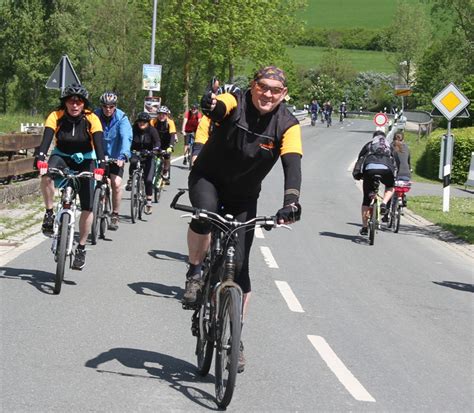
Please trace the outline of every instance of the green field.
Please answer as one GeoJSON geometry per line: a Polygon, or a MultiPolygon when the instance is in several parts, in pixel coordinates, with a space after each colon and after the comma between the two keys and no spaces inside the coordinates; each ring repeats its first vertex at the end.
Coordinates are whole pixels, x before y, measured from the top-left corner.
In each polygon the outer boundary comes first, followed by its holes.
{"type": "MultiPolygon", "coordinates": [[[[377,28],[389,26],[396,9],[396,1],[390,0],[308,0],[308,7],[297,15],[306,22],[308,27],[328,28],[331,29],[361,27],[370,28],[377,28]]],[[[424,5],[418,0],[408,0],[413,3],[420,3],[420,7],[429,8],[425,1],[424,5]]]]}
{"type": "MultiPolygon", "coordinates": [[[[367,71],[372,71],[390,74],[390,73],[394,73],[394,69],[390,62],[387,59],[387,53],[374,51],[356,50],[338,49],[339,52],[344,54],[352,64],[356,72],[367,71]]],[[[296,66],[302,67],[306,69],[318,67],[321,63],[325,49],[320,47],[303,46],[287,47],[287,50],[290,57],[296,66]]]]}

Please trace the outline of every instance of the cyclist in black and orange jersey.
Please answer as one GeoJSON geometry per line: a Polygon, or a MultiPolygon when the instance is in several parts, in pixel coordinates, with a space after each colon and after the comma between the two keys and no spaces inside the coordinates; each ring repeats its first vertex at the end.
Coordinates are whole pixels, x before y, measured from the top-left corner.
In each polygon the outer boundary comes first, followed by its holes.
{"type": "Polygon", "coordinates": [[[176,128],[174,120],[170,118],[170,110],[166,106],[162,106],[158,109],[157,118],[151,121],[151,125],[155,127],[158,131],[161,143],[161,149],[167,152],[163,157],[164,160],[163,165],[163,178],[168,185],[170,181],[170,159],[171,153],[174,149],[174,145],[177,141],[177,137],[176,128]]]}
{"type": "MultiPolygon", "coordinates": [[[[46,120],[43,138],[35,157],[36,162],[44,162],[50,146],[54,137],[54,148],[48,161],[48,166],[58,168],[68,167],[75,171],[88,171],[103,175],[104,153],[102,144],[103,132],[100,120],[89,108],[88,93],[84,86],[73,84],[66,87],[63,91],[58,109],[50,113],[46,120]],[[99,168],[95,169],[97,160],[99,160],[99,168]]],[[[82,269],[85,264],[85,246],[92,222],[93,181],[88,179],[81,179],[79,194],[81,209],[79,224],[79,243],[75,253],[73,269],[82,269]]],[[[41,179],[41,189],[46,209],[42,227],[43,233],[48,234],[53,233],[54,214],[53,210],[55,189],[53,179],[47,175],[43,175],[41,179]]]]}
{"type": "MultiPolygon", "coordinates": [[[[301,130],[298,120],[281,104],[287,93],[285,72],[276,67],[270,66],[261,69],[255,75],[249,90],[241,94],[224,93],[218,96],[210,92],[202,98],[201,105],[202,110],[214,123],[209,139],[205,142],[196,140],[193,155],[198,155],[189,176],[189,195],[192,206],[216,212],[222,207],[224,212],[231,214],[239,221],[246,221],[256,216],[257,202],[263,180],[281,156],[284,173],[284,194],[283,207],[276,212],[279,223],[292,223],[299,220],[301,212],[299,201],[301,178],[301,159],[302,155],[301,130]]],[[[202,264],[210,243],[210,227],[205,223],[192,219],[188,231],[189,268],[186,277],[186,285],[183,301],[187,304],[194,304],[198,302],[202,285],[201,274],[202,264]]],[[[244,294],[243,301],[243,315],[245,315],[250,296],[249,257],[254,232],[247,229],[239,233],[239,242],[236,253],[237,263],[235,280],[241,287],[244,294]]],[[[245,363],[242,350],[239,357],[239,372],[245,363]]]]}

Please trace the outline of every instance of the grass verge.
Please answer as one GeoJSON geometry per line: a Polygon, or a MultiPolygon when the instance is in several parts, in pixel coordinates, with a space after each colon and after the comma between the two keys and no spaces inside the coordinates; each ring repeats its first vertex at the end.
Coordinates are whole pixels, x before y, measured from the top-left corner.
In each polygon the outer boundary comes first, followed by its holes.
{"type": "Polygon", "coordinates": [[[414,196],[409,198],[409,209],[419,215],[471,244],[474,244],[474,199],[470,198],[451,198],[450,203],[450,212],[442,212],[442,196],[414,196]]]}
{"type": "Polygon", "coordinates": [[[37,115],[33,116],[27,113],[23,113],[0,113],[0,134],[5,133],[20,132],[21,123],[44,123],[45,119],[42,115],[37,115]]]}

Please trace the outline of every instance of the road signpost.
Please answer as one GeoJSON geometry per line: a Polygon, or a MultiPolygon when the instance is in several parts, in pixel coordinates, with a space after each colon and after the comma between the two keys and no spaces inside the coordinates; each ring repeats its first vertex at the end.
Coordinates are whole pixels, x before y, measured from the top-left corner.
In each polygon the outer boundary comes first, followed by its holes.
{"type": "Polygon", "coordinates": [[[45,87],[51,89],[61,89],[61,94],[66,86],[74,83],[81,84],[81,83],[67,55],[63,55],[54,70],[47,82],[45,87]]]}
{"type": "Polygon", "coordinates": [[[443,212],[449,212],[450,194],[450,180],[453,148],[454,146],[454,138],[451,134],[451,120],[453,119],[467,108],[470,102],[468,98],[452,83],[450,83],[432,99],[432,102],[435,107],[448,121],[447,134],[443,136],[441,156],[443,176],[443,212]]]}

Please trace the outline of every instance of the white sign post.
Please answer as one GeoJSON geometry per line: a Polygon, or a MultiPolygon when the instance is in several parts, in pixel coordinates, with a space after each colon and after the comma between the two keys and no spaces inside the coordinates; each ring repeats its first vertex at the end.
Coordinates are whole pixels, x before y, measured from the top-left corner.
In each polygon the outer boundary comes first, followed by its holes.
{"type": "Polygon", "coordinates": [[[449,212],[450,192],[450,181],[452,158],[452,151],[454,144],[454,139],[451,133],[451,120],[454,118],[469,105],[470,101],[453,83],[451,83],[446,87],[433,98],[432,102],[434,105],[448,121],[447,132],[442,142],[443,148],[442,152],[443,170],[443,212],[449,212]]]}

